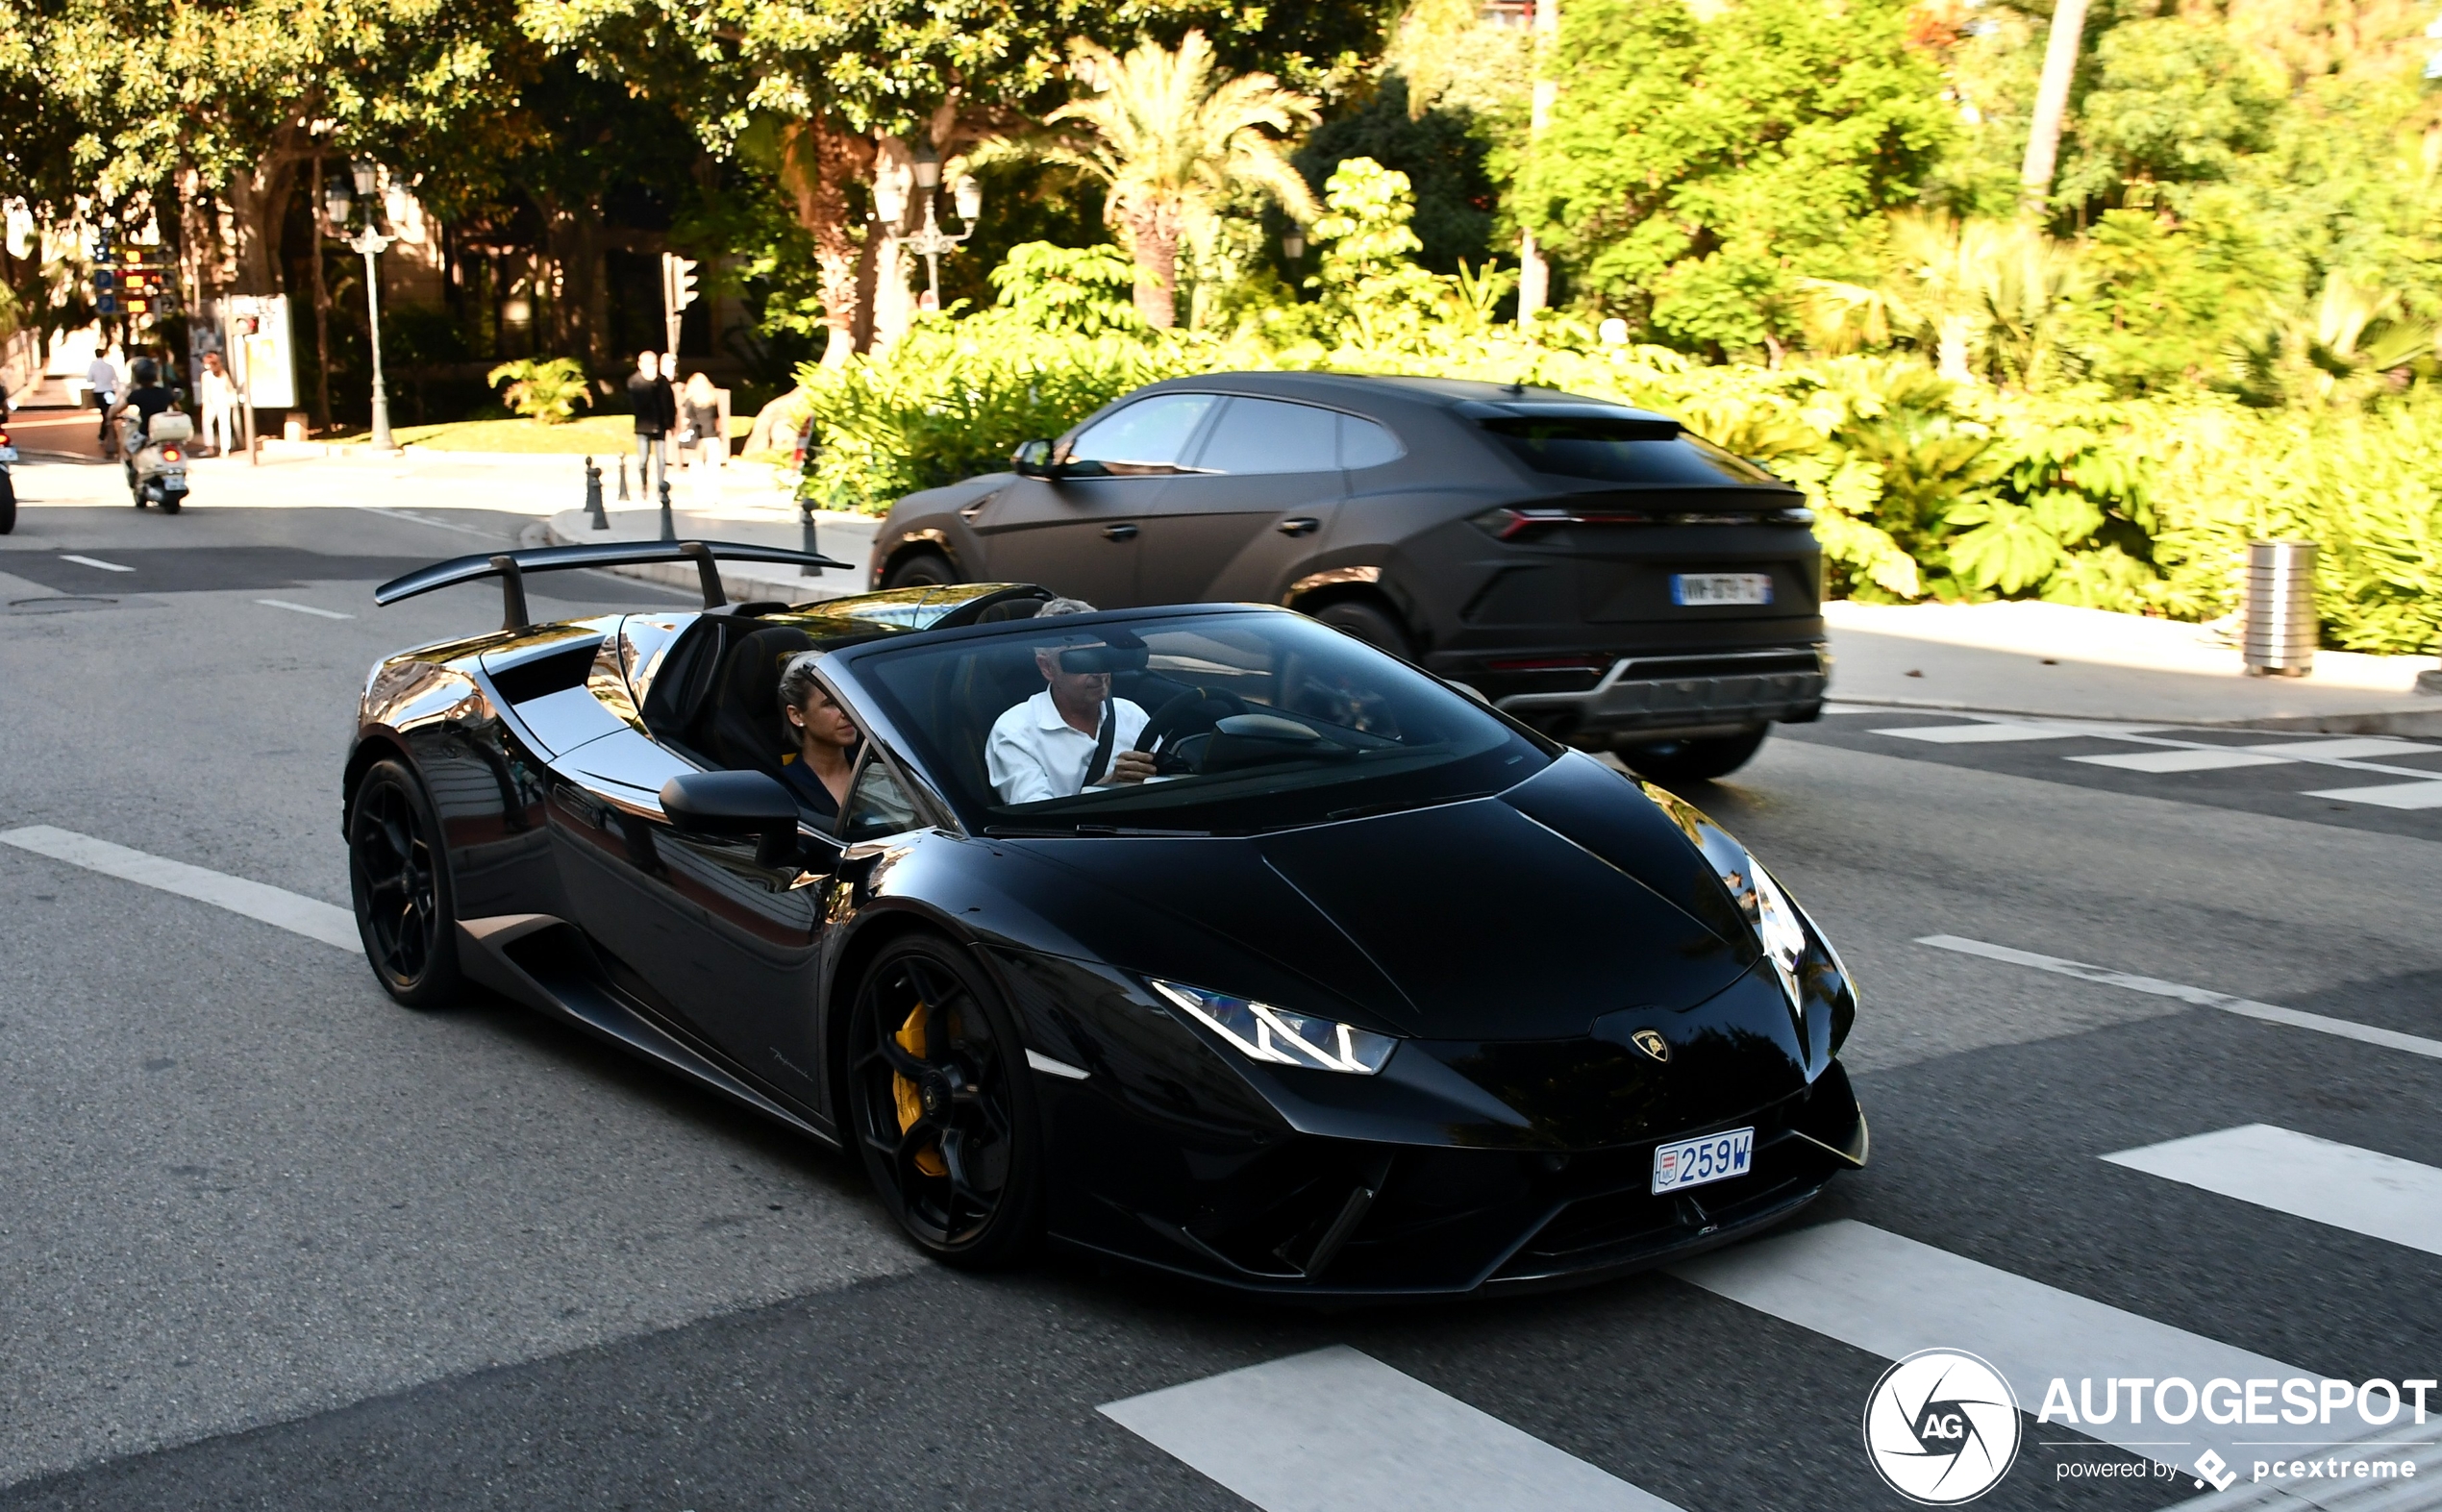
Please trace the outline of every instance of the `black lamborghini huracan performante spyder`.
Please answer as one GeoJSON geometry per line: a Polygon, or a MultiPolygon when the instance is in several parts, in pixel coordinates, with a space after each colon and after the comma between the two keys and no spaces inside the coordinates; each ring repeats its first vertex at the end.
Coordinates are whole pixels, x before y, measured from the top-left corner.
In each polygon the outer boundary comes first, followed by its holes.
{"type": "Polygon", "coordinates": [[[1830,942],[1741,845],[1684,802],[1489,708],[1480,698],[1308,617],[1279,607],[1215,605],[1082,613],[1027,585],[923,586],[802,605],[724,604],[714,558],[807,560],[773,549],[695,543],[539,549],[440,563],[383,586],[382,603],[486,576],[503,580],[505,629],[389,657],[371,671],[343,783],[355,906],[375,973],[402,1004],[443,1004],[470,979],[629,1047],[798,1130],[859,1152],[885,1204],[919,1246],[953,1263],[1004,1264],[1049,1243],[1244,1291],[1337,1301],[1509,1290],[1590,1279],[1680,1257],[1785,1218],[1868,1153],[1865,1122],[1837,1055],[1856,1014],[1856,990],[1830,942]],[[684,558],[702,570],[707,607],[530,624],[522,585],[532,571],[684,558]],[[782,676],[810,652],[812,675],[861,738],[835,817],[802,806],[785,776],[782,676]],[[1103,707],[1095,764],[1044,790],[1009,775],[1026,727],[1062,686],[1094,688],[1103,707]]]}

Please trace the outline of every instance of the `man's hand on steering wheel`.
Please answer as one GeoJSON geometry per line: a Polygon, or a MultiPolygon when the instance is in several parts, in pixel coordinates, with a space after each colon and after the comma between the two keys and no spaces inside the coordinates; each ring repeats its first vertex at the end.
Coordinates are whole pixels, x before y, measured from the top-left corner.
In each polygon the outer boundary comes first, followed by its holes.
{"type": "Polygon", "coordinates": [[[1123,750],[1113,753],[1109,771],[1103,780],[1104,784],[1134,783],[1143,781],[1157,774],[1157,756],[1142,751],[1123,750]]]}

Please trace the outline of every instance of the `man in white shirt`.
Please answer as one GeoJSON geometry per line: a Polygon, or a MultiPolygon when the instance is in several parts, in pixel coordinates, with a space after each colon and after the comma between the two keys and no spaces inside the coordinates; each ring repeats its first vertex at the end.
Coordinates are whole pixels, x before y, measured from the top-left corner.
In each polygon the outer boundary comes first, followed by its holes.
{"type": "MultiPolygon", "coordinates": [[[[986,747],[987,776],[1002,804],[1012,806],[1075,795],[1088,787],[1140,782],[1154,775],[1153,757],[1134,748],[1149,718],[1133,701],[1111,697],[1111,674],[1107,670],[1069,670],[1060,659],[1083,651],[1074,660],[1091,662],[1105,643],[1087,631],[1036,647],[1035,659],[1047,688],[1005,711],[993,724],[986,747]],[[1107,719],[1111,725],[1108,745],[1103,740],[1107,719]]],[[[1037,616],[1091,611],[1073,601],[1053,601],[1037,616]]]]}

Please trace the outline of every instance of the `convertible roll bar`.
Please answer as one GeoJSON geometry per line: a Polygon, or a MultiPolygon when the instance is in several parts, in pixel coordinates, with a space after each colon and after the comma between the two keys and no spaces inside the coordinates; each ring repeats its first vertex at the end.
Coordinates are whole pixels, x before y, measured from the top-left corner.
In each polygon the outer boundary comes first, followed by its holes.
{"type": "Polygon", "coordinates": [[[794,564],[855,572],[854,566],[821,555],[747,543],[689,540],[673,542],[611,542],[523,549],[502,553],[472,555],[434,563],[383,583],[374,591],[375,604],[384,606],[444,587],[495,576],[502,581],[505,630],[519,630],[533,624],[527,608],[523,580],[526,573],[692,560],[698,569],[705,609],[718,608],[727,602],[716,565],[717,559],[794,564]]]}

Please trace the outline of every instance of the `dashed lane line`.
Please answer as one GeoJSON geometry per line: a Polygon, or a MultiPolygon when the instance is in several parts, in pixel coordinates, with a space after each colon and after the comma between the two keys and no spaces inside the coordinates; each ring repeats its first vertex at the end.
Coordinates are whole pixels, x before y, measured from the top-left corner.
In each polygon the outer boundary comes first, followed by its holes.
{"type": "Polygon", "coordinates": [[[284,600],[264,598],[254,601],[257,605],[335,620],[354,620],[354,615],[284,600]]]}
{"type": "Polygon", "coordinates": [[[35,826],[0,831],[0,842],[93,871],[196,900],[353,953],[363,948],[353,912],[277,887],[142,853],[84,834],[48,826],[35,826]]]}
{"type": "Polygon", "coordinates": [[[132,573],[136,571],[136,567],[75,554],[61,554],[60,559],[101,570],[116,573],[132,573]]]}
{"type": "Polygon", "coordinates": [[[2216,1008],[2258,1020],[2294,1027],[2442,1060],[2442,1041],[2224,994],[2204,988],[2125,973],[2084,963],[1951,935],[1941,934],[1918,938],[1917,944],[2037,969],[2081,979],[2216,1008]]]}
{"type": "Polygon", "coordinates": [[[1672,1504],[1346,1345],[1334,1346],[1104,1404],[1102,1413],[1267,1512],[1678,1512],[1672,1504]]]}
{"type": "Polygon", "coordinates": [[[2442,1256],[2442,1169],[2268,1125],[2255,1124],[2181,1138],[2101,1156],[2105,1161],[2249,1203],[2442,1256]]]}

